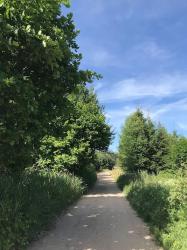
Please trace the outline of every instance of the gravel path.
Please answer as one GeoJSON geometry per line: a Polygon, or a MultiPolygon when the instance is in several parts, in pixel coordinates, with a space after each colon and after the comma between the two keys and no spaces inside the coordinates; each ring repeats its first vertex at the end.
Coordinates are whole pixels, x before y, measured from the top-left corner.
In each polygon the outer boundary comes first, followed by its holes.
{"type": "Polygon", "coordinates": [[[86,195],[75,205],[68,210],[65,215],[62,215],[57,222],[56,227],[44,237],[32,245],[28,250],[161,250],[161,248],[157,247],[150,235],[147,227],[137,215],[119,190],[111,177],[109,172],[103,172],[98,174],[98,180],[93,191],[86,195]]]}

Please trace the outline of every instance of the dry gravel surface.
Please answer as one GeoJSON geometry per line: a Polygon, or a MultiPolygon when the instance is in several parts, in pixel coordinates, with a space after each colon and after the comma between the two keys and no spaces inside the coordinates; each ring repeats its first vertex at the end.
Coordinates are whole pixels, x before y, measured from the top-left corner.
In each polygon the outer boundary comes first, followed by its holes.
{"type": "Polygon", "coordinates": [[[39,240],[31,245],[28,250],[162,250],[155,243],[150,234],[148,228],[140,218],[136,214],[134,210],[130,206],[128,201],[124,197],[117,187],[109,172],[106,171],[98,174],[98,180],[93,190],[88,194],[83,196],[76,205],[72,206],[69,210],[58,219],[54,228],[39,240]]]}

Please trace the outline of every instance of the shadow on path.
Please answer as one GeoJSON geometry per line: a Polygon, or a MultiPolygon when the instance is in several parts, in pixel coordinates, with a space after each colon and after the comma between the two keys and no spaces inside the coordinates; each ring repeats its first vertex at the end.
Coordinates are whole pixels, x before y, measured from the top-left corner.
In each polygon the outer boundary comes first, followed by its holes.
{"type": "Polygon", "coordinates": [[[156,246],[151,236],[150,236],[148,228],[136,214],[117,187],[110,175],[109,171],[98,173],[98,180],[93,190],[88,194],[83,196],[83,198],[74,206],[69,209],[66,214],[61,216],[58,220],[55,228],[44,237],[32,245],[28,250],[160,250],[160,248],[156,246]]]}

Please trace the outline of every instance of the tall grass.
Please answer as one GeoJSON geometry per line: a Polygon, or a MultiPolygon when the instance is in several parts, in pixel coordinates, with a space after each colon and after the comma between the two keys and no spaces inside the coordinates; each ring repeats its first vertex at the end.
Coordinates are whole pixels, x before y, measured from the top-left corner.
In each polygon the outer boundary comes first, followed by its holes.
{"type": "Polygon", "coordinates": [[[26,249],[27,244],[43,229],[50,225],[52,219],[71,203],[80,197],[84,190],[81,179],[68,174],[50,173],[26,173],[20,177],[14,178],[10,176],[0,176],[0,250],[19,250],[26,249]]]}
{"type": "Polygon", "coordinates": [[[167,250],[187,250],[187,178],[180,173],[176,174],[161,173],[157,176],[153,175],[149,175],[145,173],[141,173],[135,177],[134,175],[131,181],[128,175],[119,175],[116,179],[120,187],[124,187],[125,194],[132,205],[141,217],[150,225],[153,232],[158,240],[163,246],[167,250]]]}

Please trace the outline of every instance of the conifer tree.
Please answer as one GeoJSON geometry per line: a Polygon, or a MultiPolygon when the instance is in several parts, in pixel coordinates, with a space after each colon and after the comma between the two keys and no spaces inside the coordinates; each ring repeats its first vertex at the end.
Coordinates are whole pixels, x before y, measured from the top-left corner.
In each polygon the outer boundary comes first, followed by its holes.
{"type": "Polygon", "coordinates": [[[129,116],[122,130],[120,141],[119,150],[119,165],[128,171],[133,172],[146,171],[150,173],[155,173],[155,174],[166,167],[166,156],[168,155],[169,145],[168,147],[169,142],[168,135],[166,129],[160,125],[158,126],[155,125],[150,118],[145,118],[142,111],[138,109],[136,112],[129,116]]]}
{"type": "Polygon", "coordinates": [[[159,126],[155,129],[155,133],[153,135],[152,139],[152,143],[150,146],[151,150],[153,150],[149,153],[150,161],[150,165],[148,169],[148,172],[157,174],[160,170],[162,170],[166,168],[166,158],[168,154],[169,150],[169,141],[168,134],[165,128],[159,124],[159,126]]]}
{"type": "Polygon", "coordinates": [[[119,150],[119,162],[120,166],[131,172],[136,172],[142,170],[147,166],[149,159],[147,158],[148,140],[146,134],[147,133],[146,128],[146,120],[143,115],[142,111],[139,108],[137,111],[127,118],[127,120],[122,130],[120,141],[119,150]]]}

